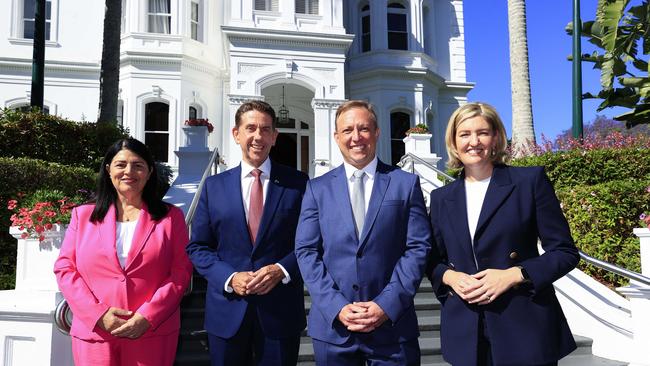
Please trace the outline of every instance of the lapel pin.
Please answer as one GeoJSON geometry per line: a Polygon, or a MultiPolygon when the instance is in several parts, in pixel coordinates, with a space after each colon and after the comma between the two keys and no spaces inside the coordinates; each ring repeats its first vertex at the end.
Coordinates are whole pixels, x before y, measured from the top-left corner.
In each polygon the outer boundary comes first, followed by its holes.
{"type": "Polygon", "coordinates": [[[276,180],[275,178],[274,183],[279,184],[279,180],[277,178],[276,180]]]}

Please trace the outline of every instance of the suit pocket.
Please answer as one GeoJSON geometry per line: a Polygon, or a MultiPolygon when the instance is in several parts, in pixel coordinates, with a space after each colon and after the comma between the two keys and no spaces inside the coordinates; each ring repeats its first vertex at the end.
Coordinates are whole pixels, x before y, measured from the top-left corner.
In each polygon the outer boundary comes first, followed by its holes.
{"type": "Polygon", "coordinates": [[[386,200],[382,202],[382,206],[399,206],[404,204],[404,200],[386,200]]]}

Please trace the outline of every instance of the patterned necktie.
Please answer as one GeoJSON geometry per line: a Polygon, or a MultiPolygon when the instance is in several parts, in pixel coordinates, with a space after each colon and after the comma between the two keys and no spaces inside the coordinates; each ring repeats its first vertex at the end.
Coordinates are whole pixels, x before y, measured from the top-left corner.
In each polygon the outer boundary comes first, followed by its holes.
{"type": "Polygon", "coordinates": [[[248,226],[252,244],[255,244],[261,219],[263,208],[263,190],[260,177],[262,172],[258,169],[251,170],[254,180],[251,187],[248,217],[248,226]]]}
{"type": "Polygon", "coordinates": [[[352,208],[356,226],[357,230],[357,236],[359,237],[362,232],[365,219],[365,197],[363,179],[365,175],[365,172],[361,170],[358,170],[353,173],[352,201],[352,208]]]}

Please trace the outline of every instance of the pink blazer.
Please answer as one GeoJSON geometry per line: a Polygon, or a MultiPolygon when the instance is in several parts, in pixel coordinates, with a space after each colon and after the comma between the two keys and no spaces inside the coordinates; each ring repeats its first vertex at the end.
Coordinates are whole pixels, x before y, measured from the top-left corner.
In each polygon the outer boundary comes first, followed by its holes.
{"type": "Polygon", "coordinates": [[[97,321],[112,306],[137,312],[144,316],[152,325],[143,337],[169,334],[180,329],[180,301],[189,283],[192,272],[192,266],[185,251],[188,240],[188,233],[181,210],[172,206],[166,216],[157,222],[153,220],[145,207],[141,210],[131,246],[124,269],[120,266],[116,251],[116,220],[115,207],[111,206],[102,222],[94,223],[88,221],[95,205],[83,205],[74,209],[54,270],[59,288],[68,302],[74,315],[70,335],[86,340],[110,340],[116,338],[96,326],[97,321]]]}

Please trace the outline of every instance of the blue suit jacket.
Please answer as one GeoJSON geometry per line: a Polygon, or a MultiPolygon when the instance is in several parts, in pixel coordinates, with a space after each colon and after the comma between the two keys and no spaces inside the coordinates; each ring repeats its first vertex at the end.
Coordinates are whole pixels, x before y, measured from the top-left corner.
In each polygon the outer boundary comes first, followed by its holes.
{"type": "Polygon", "coordinates": [[[374,301],[383,309],[390,319],[370,334],[363,336],[366,342],[381,344],[405,341],[419,336],[413,299],[422,277],[430,247],[430,230],[418,177],[389,166],[379,161],[362,234],[357,238],[351,206],[345,169],[341,166],[309,182],[303,201],[296,239],[296,254],[303,277],[312,298],[312,307],[309,314],[308,331],[311,337],[334,344],[342,344],[352,335],[340,322],[337,317],[342,307],[355,301],[374,301]]]}
{"type": "Polygon", "coordinates": [[[464,177],[431,193],[431,220],[434,238],[434,248],[429,273],[434,288],[442,304],[441,333],[442,349],[445,360],[453,364],[464,365],[476,364],[476,351],[479,310],[483,310],[495,364],[506,365],[543,364],[555,361],[571,352],[576,346],[552,286],[553,282],[563,276],[576,266],[579,256],[551,183],[541,167],[522,168],[503,166],[495,166],[480,214],[474,240],[477,268],[474,260],[467,219],[464,177]],[[513,266],[523,266],[529,274],[531,282],[511,289],[489,304],[482,306],[468,304],[441,282],[443,273],[449,268],[471,274],[488,268],[505,269],[513,266]],[[538,236],[545,253],[539,256],[537,242],[538,236]]]}
{"type": "Polygon", "coordinates": [[[282,338],[296,336],[305,328],[305,315],[302,283],[294,252],[295,231],[299,215],[301,202],[308,176],[288,167],[273,162],[258,235],[255,243],[251,243],[241,194],[241,166],[237,167],[207,179],[205,183],[192,225],[191,240],[187,247],[187,252],[196,269],[209,282],[206,297],[205,327],[208,332],[223,338],[229,338],[235,335],[240,326],[248,304],[254,304],[262,329],[269,338],[282,338]],[[255,295],[243,297],[224,291],[225,282],[233,272],[258,270],[265,265],[280,263],[290,275],[291,280],[287,285],[280,283],[266,295],[255,295]]]}

